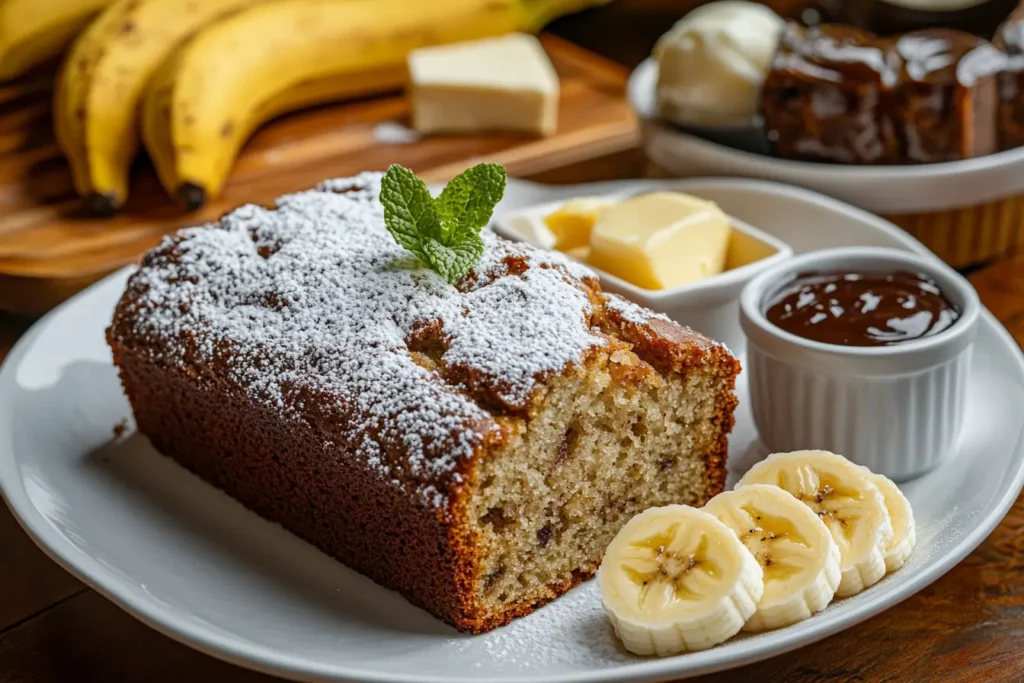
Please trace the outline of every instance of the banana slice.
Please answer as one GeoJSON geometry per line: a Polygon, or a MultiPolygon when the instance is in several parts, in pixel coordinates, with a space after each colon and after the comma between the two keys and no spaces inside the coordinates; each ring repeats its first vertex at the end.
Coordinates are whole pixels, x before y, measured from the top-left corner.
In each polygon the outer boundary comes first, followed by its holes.
{"type": "Polygon", "coordinates": [[[684,505],[672,505],[647,510],[632,518],[620,531],[608,547],[598,575],[598,582],[604,608],[626,649],[636,654],[664,656],[709,648],[735,635],[755,611],[764,591],[763,574],[759,564],[729,528],[710,513],[684,505]]]}
{"type": "Polygon", "coordinates": [[[773,484],[788,491],[811,508],[827,526],[840,550],[842,578],[836,594],[839,598],[852,596],[879,581],[886,573],[885,554],[894,533],[882,494],[863,469],[838,455],[824,451],[798,451],[790,453],[773,454],[753,467],[741,478],[736,488],[755,483],[773,484]]]}
{"type": "Polygon", "coordinates": [[[871,473],[869,478],[879,489],[882,495],[889,514],[894,533],[885,553],[886,572],[890,573],[902,567],[912,553],[916,543],[916,534],[915,521],[910,503],[894,482],[883,475],[871,473]]]}
{"type": "Polygon", "coordinates": [[[840,551],[823,521],[807,506],[781,488],[765,484],[752,484],[720,494],[709,500],[704,509],[718,518],[733,530],[762,566],[765,588],[757,610],[744,626],[744,631],[755,632],[778,628],[798,622],[825,608],[831,601],[840,583],[840,551]]]}

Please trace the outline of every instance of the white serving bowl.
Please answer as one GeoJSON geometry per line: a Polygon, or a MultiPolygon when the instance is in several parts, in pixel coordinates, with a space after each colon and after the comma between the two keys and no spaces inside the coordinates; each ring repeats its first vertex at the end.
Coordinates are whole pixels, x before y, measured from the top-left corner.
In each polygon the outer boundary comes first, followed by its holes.
{"type": "Polygon", "coordinates": [[[832,164],[781,159],[745,151],[706,140],[665,123],[656,115],[655,92],[659,67],[652,58],[640,64],[629,79],[628,98],[640,121],[645,152],[652,162],[672,174],[681,177],[704,176],[738,176],[777,181],[815,190],[859,207],[882,214],[927,213],[979,205],[1024,193],[1024,147],[970,159],[945,163],[877,166],[832,164]]]}
{"type": "MultiPolygon", "coordinates": [[[[752,250],[764,253],[761,258],[695,283],[665,290],[651,290],[640,287],[595,267],[585,264],[597,273],[604,290],[619,294],[636,303],[666,315],[674,320],[724,344],[734,351],[741,349],[744,339],[738,319],[739,296],[745,284],[758,273],[791,257],[792,249],[779,239],[735,218],[730,217],[733,234],[730,250],[730,256],[741,250],[752,250]]],[[[509,239],[528,242],[543,248],[552,248],[541,236],[543,232],[543,218],[561,206],[563,200],[538,205],[526,210],[499,217],[494,224],[495,232],[509,239]]],[[[605,197],[611,200],[623,200],[631,195],[622,193],[605,197]]]]}
{"type": "Polygon", "coordinates": [[[971,351],[981,309],[977,294],[966,278],[933,259],[890,248],[865,247],[832,249],[804,254],[765,270],[749,282],[741,296],[741,325],[747,337],[747,364],[753,416],[762,441],[771,452],[811,449],[831,450],[896,481],[905,481],[933,469],[955,448],[964,416],[971,351]],[[802,271],[890,272],[902,270],[922,273],[934,279],[945,296],[960,310],[960,318],[948,329],[933,336],[886,346],[860,347],[825,344],[791,334],[769,322],[763,311],[776,288],[802,271]]]}

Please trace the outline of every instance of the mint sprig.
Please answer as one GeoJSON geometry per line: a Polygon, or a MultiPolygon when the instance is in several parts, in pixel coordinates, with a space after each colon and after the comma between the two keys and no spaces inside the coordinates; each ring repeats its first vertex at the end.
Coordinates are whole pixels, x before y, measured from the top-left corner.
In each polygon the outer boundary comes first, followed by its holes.
{"type": "Polygon", "coordinates": [[[479,232],[489,221],[495,207],[504,194],[507,173],[500,164],[482,163],[469,169],[452,179],[437,198],[432,197],[424,182],[410,170],[399,165],[391,165],[384,176],[381,185],[380,200],[384,208],[385,225],[396,241],[452,284],[456,283],[470,271],[483,254],[484,245],[479,232]]]}

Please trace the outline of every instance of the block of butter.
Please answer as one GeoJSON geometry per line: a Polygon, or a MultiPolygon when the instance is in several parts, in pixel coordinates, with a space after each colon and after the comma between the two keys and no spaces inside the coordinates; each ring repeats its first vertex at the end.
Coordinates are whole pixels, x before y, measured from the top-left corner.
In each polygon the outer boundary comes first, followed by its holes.
{"type": "Polygon", "coordinates": [[[555,238],[555,248],[562,251],[566,251],[589,244],[591,231],[599,215],[603,210],[612,205],[611,201],[587,196],[567,201],[558,209],[545,217],[544,222],[555,238]]]}
{"type": "Polygon", "coordinates": [[[473,133],[491,131],[507,131],[549,135],[556,130],[559,93],[558,76],[537,38],[526,34],[509,34],[504,36],[413,50],[408,57],[413,128],[422,133],[473,133]]]}
{"type": "Polygon", "coordinates": [[[692,283],[720,273],[724,268],[731,230],[728,217],[712,202],[680,193],[658,192],[631,198],[603,211],[591,233],[589,264],[646,289],[665,289],[692,283]]]}

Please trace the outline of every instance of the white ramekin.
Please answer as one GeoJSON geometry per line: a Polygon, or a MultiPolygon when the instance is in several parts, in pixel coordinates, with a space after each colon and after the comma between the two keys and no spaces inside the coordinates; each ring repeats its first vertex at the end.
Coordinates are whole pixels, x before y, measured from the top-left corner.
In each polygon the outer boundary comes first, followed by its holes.
{"type": "Polygon", "coordinates": [[[894,249],[865,247],[831,249],[803,254],[765,270],[747,284],[741,296],[741,325],[748,341],[746,371],[748,377],[753,415],[763,443],[772,453],[815,448],[833,451],[899,482],[932,470],[954,449],[963,421],[971,353],[981,308],[977,294],[966,279],[936,259],[894,249]],[[897,270],[919,272],[934,278],[943,293],[961,310],[961,316],[950,328],[934,336],[889,346],[849,347],[816,342],[791,334],[770,323],[764,315],[767,300],[781,283],[804,271],[880,272],[897,270]]]}

